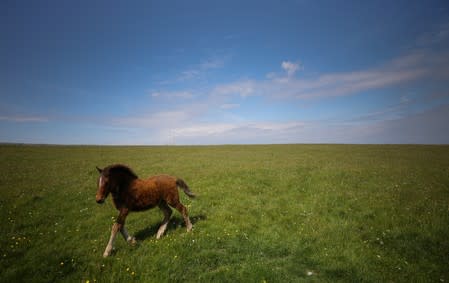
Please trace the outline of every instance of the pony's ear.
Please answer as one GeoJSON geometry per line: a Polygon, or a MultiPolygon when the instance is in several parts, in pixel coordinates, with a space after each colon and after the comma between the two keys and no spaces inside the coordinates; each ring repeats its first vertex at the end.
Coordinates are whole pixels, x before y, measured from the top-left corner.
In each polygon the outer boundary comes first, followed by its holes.
{"type": "Polygon", "coordinates": [[[103,169],[100,169],[97,165],[96,168],[100,174],[103,172],[103,169]]]}

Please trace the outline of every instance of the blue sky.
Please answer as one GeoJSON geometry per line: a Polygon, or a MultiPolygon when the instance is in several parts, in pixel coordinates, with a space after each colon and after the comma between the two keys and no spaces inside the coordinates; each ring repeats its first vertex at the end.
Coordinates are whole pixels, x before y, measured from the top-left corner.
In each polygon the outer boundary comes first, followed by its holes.
{"type": "Polygon", "coordinates": [[[449,5],[447,1],[158,1],[8,1],[0,2],[0,142],[71,144],[212,144],[282,143],[449,143],[449,5]]]}

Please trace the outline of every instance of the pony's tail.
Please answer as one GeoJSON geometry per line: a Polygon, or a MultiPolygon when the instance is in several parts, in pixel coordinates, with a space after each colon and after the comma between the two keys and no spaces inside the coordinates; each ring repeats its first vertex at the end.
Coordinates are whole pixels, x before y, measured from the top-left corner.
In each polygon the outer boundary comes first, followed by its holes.
{"type": "Polygon", "coordinates": [[[193,193],[185,182],[185,181],[179,178],[176,181],[176,185],[183,190],[185,194],[191,198],[195,198],[196,197],[194,193],[193,193]]]}

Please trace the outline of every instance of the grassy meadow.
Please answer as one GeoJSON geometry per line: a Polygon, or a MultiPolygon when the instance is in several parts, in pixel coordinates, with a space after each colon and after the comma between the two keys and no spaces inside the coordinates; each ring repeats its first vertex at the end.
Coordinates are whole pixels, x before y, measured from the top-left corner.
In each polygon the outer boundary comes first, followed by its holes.
{"type": "Polygon", "coordinates": [[[1,145],[0,150],[0,218],[2,225],[0,241],[0,282],[349,282],[449,282],[449,146],[379,145],[287,145],[174,147],[35,146],[1,145]],[[160,173],[172,174],[183,178],[198,196],[193,201],[180,192],[182,201],[188,208],[194,227],[193,233],[186,233],[180,214],[175,210],[165,236],[159,240],[154,239],[163,216],[159,209],[130,214],[126,221],[129,232],[135,235],[139,243],[134,247],[127,245],[121,236],[117,237],[113,256],[104,259],[102,255],[110,235],[111,226],[117,214],[109,196],[104,205],[95,204],[97,173],[95,166],[103,167],[113,163],[128,164],[141,178],[160,173]]]}

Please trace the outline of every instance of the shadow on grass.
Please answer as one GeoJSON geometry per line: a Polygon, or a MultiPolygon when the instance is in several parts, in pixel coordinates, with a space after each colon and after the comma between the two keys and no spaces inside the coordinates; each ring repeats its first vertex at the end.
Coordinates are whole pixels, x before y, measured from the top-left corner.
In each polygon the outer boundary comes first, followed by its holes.
{"type": "MultiPolygon", "coordinates": [[[[148,238],[153,237],[156,235],[158,230],[161,223],[156,224],[158,225],[153,225],[149,227],[139,231],[134,235],[138,241],[143,241],[148,238]]],[[[170,232],[179,228],[185,228],[185,224],[183,219],[181,217],[175,216],[171,218],[166,230],[165,233],[166,234],[170,232]]],[[[191,223],[194,225],[199,221],[207,220],[207,216],[203,214],[201,214],[191,217],[190,216],[191,223]]]]}

